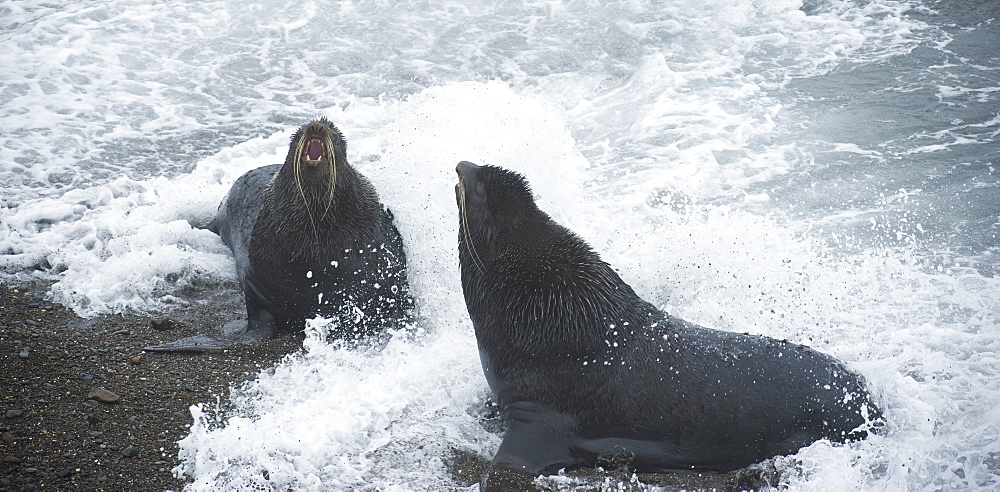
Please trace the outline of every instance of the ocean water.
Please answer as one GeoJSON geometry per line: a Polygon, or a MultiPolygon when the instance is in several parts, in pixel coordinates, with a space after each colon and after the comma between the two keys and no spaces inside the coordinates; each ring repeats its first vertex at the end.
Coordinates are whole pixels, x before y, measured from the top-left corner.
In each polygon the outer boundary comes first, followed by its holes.
{"type": "MultiPolygon", "coordinates": [[[[192,407],[192,432],[181,441],[181,474],[192,478],[189,490],[439,490],[457,487],[443,464],[454,448],[491,458],[502,436],[481,425],[488,395],[458,279],[454,165],[460,160],[510,167],[528,176],[542,208],[590,242],[643,297],[675,314],[708,327],[785,338],[836,356],[867,378],[889,421],[884,435],[841,447],[820,442],[775,462],[789,490],[991,490],[1000,487],[1000,34],[1000,4],[991,0],[547,1],[190,2],[23,0],[0,3],[0,280],[11,282],[34,278],[55,280],[50,296],[83,316],[120,312],[151,313],[202,305],[236,283],[229,250],[205,226],[231,183],[247,169],[282,161],[292,130],[324,114],[347,135],[349,160],[375,183],[405,239],[419,319],[378,351],[324,343],[324,321],[311,322],[304,348],[235,390],[231,400],[192,407]]],[[[552,486],[572,491],[572,479],[552,486]]]]}

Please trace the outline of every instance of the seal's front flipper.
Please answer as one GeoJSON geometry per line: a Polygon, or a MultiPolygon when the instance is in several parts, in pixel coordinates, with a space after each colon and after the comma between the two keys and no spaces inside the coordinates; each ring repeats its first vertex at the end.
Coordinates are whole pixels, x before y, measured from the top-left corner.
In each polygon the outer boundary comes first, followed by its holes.
{"type": "Polygon", "coordinates": [[[520,401],[507,406],[505,410],[508,426],[503,439],[490,467],[480,480],[480,490],[484,492],[502,492],[516,490],[537,490],[533,483],[537,476],[553,474],[564,468],[572,468],[580,464],[571,449],[577,440],[575,436],[577,425],[574,417],[556,411],[544,403],[532,401],[520,401]]]}
{"type": "Polygon", "coordinates": [[[579,460],[572,451],[578,444],[576,418],[553,409],[544,403],[532,401],[520,401],[507,406],[506,413],[508,428],[492,463],[494,469],[506,469],[533,476],[556,473],[563,468],[570,468],[580,465],[579,460]]]}

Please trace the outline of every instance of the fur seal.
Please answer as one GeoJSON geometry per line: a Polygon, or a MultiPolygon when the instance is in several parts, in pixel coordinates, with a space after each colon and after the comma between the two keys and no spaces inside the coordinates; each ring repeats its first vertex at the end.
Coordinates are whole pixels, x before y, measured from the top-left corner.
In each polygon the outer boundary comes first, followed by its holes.
{"type": "Polygon", "coordinates": [[[882,416],[862,378],[831,357],[801,345],[766,337],[704,328],[664,313],[638,296],[588,244],[537,208],[527,181],[517,173],[497,167],[460,162],[456,169],[459,179],[456,190],[460,218],[459,251],[463,292],[475,331],[485,377],[508,427],[483,484],[486,489],[492,474],[524,474],[535,476],[580,467],[625,468],[636,472],[733,471],[775,456],[791,454],[820,439],[843,442],[862,438],[882,424],[882,416]]]}
{"type": "Polygon", "coordinates": [[[220,338],[201,335],[145,349],[164,351],[191,351],[214,350],[240,342],[252,341],[303,329],[304,321],[317,315],[340,320],[337,338],[356,338],[380,332],[384,327],[404,322],[413,308],[405,272],[406,260],[402,240],[389,210],[381,204],[373,185],[347,162],[345,141],[339,130],[325,118],[303,125],[292,137],[285,162],[253,169],[239,178],[222,201],[209,229],[218,234],[234,254],[238,277],[243,288],[248,318],[220,338]]]}

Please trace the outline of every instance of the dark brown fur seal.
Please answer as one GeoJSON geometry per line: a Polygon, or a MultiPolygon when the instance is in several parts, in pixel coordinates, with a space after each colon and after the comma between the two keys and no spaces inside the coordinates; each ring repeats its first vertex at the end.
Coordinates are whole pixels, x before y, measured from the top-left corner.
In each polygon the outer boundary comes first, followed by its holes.
{"type": "Polygon", "coordinates": [[[202,335],[146,349],[157,350],[197,350],[216,349],[242,341],[255,340],[303,329],[304,321],[318,315],[338,320],[336,338],[359,338],[405,321],[412,307],[406,276],[403,243],[389,210],[381,204],[372,184],[347,163],[345,138],[333,124],[324,118],[301,127],[293,136],[285,162],[248,171],[233,184],[210,226],[234,252],[238,277],[244,289],[248,322],[233,335],[213,338],[202,335]]]}
{"type": "Polygon", "coordinates": [[[808,347],[766,337],[703,328],[666,314],[642,299],[585,242],[537,208],[528,184],[521,175],[497,167],[461,162],[457,168],[459,180],[456,190],[460,213],[459,255],[464,296],[475,330],[485,376],[509,428],[492,463],[494,472],[508,470],[532,475],[550,474],[564,468],[604,466],[647,472],[736,470],[777,455],[789,455],[821,438],[839,442],[862,438],[881,423],[881,415],[862,379],[836,360],[808,347]]]}

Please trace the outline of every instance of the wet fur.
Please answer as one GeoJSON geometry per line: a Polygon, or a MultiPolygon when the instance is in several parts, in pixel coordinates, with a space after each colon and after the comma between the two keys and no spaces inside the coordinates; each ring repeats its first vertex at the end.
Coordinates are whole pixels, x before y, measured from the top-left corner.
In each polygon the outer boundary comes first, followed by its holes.
{"type": "Polygon", "coordinates": [[[726,471],[741,468],[776,455],[790,454],[819,439],[841,442],[866,436],[866,422],[877,422],[881,415],[860,378],[834,359],[801,345],[764,337],[706,329],[665,314],[641,298],[585,242],[536,207],[528,184],[520,175],[500,168],[459,164],[459,251],[464,298],[475,329],[486,379],[509,425],[493,466],[535,474],[582,466],[624,467],[641,472],[680,470],[726,471]]]}

